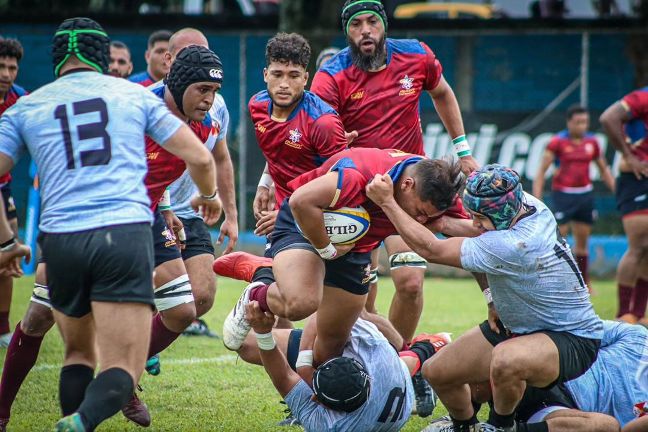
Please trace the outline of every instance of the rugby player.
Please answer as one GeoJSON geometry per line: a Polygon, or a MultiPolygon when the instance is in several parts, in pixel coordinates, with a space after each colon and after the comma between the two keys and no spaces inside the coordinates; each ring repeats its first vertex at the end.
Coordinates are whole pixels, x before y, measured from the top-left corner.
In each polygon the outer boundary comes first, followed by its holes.
{"type": "Polygon", "coordinates": [[[110,56],[109,73],[114,76],[123,78],[127,78],[132,73],[133,67],[130,50],[126,44],[120,41],[111,41],[110,48],[110,56]]]}
{"type": "MultiPolygon", "coordinates": [[[[553,432],[618,432],[620,424],[626,431],[646,420],[636,421],[637,417],[648,418],[648,409],[644,409],[648,403],[648,358],[646,354],[648,347],[648,331],[640,326],[632,326],[621,322],[603,321],[604,333],[598,357],[589,370],[577,378],[547,389],[528,387],[517,409],[517,419],[523,423],[518,425],[518,432],[545,432],[549,430],[553,432]]],[[[480,404],[491,400],[490,384],[487,382],[479,385],[471,386],[472,398],[480,404]]],[[[453,432],[452,421],[442,418],[431,423],[424,432],[453,432]]]]}
{"type": "Polygon", "coordinates": [[[6,173],[26,146],[39,167],[43,205],[40,245],[47,265],[47,278],[54,315],[65,342],[65,359],[60,380],[60,399],[63,416],[54,430],[67,431],[91,431],[121,408],[131,396],[144,367],[149,341],[153,292],[151,288],[153,265],[153,245],[150,227],[152,217],[143,180],[146,173],[144,150],[145,133],[185,160],[204,196],[215,194],[215,167],[211,156],[194,134],[151,93],[126,81],[103,75],[107,70],[109,59],[109,38],[100,26],[88,18],[71,18],[60,24],[53,41],[53,66],[57,80],[19,102],[0,119],[0,172],[6,173]],[[98,121],[87,123],[80,120],[74,122],[78,131],[70,133],[70,118],[87,113],[97,113],[98,121]],[[102,148],[80,151],[80,140],[101,139],[102,148]],[[52,152],[52,138],[58,134],[58,143],[53,143],[62,151],[52,152]],[[101,369],[95,379],[94,369],[98,363],[101,369]]]}
{"type": "MultiPolygon", "coordinates": [[[[253,364],[263,365],[277,390],[285,400],[292,413],[306,431],[396,431],[401,429],[409,418],[414,400],[414,391],[410,377],[420,366],[448,343],[447,335],[425,335],[417,336],[408,351],[398,354],[395,348],[402,346],[403,340],[395,329],[383,335],[374,323],[360,318],[354,323],[341,355],[325,362],[312,372],[312,379],[304,380],[294,371],[301,365],[297,353],[301,340],[306,339],[308,330],[273,329],[275,318],[272,314],[263,312],[256,300],[246,306],[246,315],[255,333],[255,338],[250,334],[238,352],[242,359],[253,364]]],[[[307,328],[314,329],[317,315],[312,315],[307,324],[307,328]]],[[[311,332],[310,339],[317,334],[311,332]]]]}
{"type": "Polygon", "coordinates": [[[170,72],[170,66],[165,61],[165,54],[168,50],[169,40],[172,34],[169,30],[157,30],[150,35],[148,39],[147,48],[145,52],[145,58],[147,65],[147,70],[132,75],[127,79],[146,87],[164,78],[170,72]]]}
{"type": "MultiPolygon", "coordinates": [[[[386,237],[394,233],[394,228],[382,212],[366,198],[364,188],[376,173],[389,173],[397,183],[396,198],[412,216],[423,223],[449,209],[456,200],[456,195],[462,183],[459,164],[453,165],[443,160],[428,160],[422,157],[393,150],[367,149],[349,149],[336,154],[319,167],[300,176],[288,183],[290,198],[282,204],[271,239],[269,254],[273,259],[272,268],[259,267],[252,277],[253,282],[244,291],[235,307],[226,318],[223,329],[223,338],[227,349],[236,350],[241,346],[250,328],[245,318],[245,305],[251,301],[258,301],[262,310],[294,321],[302,319],[318,311],[317,334],[313,348],[313,364],[318,365],[329,359],[340,355],[353,325],[364,307],[368,290],[371,251],[386,237]],[[353,245],[332,245],[325,230],[322,213],[325,208],[357,207],[363,205],[370,215],[371,223],[367,233],[353,245]]],[[[253,268],[248,264],[240,268],[253,268]]]]}
{"type": "MultiPolygon", "coordinates": [[[[155,305],[159,313],[154,316],[149,350],[149,359],[170,345],[192,321],[196,314],[191,286],[172,232],[167,228],[163,217],[156,211],[153,227],[155,280],[155,305]]],[[[209,73],[214,68],[222,71],[218,57],[206,48],[192,47],[184,53],[183,59],[170,74],[168,85],[152,90],[156,95],[164,100],[168,108],[178,117],[189,124],[192,131],[204,141],[208,140],[212,133],[211,120],[207,114],[216,89],[220,87],[222,77],[211,77],[209,73]]],[[[43,337],[53,324],[53,319],[44,262],[38,265],[35,285],[30,305],[14,336],[7,352],[0,389],[0,425],[8,423],[11,406],[24,379],[36,361],[43,337]]],[[[153,212],[157,209],[159,201],[166,187],[185,171],[185,166],[183,162],[147,136],[146,147],[148,171],[145,182],[153,212]]],[[[123,409],[125,416],[139,425],[148,426],[151,420],[145,405],[134,394],[123,409]]],[[[220,205],[216,195],[193,202],[218,213],[220,205]]],[[[147,366],[155,374],[156,363],[154,358],[147,366]]],[[[210,216],[211,219],[217,220],[217,216],[210,216]]]]}
{"type": "MultiPolygon", "coordinates": [[[[443,123],[453,140],[464,171],[468,173],[477,167],[465,138],[461,113],[455,95],[443,76],[441,63],[427,45],[417,40],[410,40],[386,38],[388,22],[384,7],[379,0],[346,0],[341,13],[343,31],[349,45],[323,65],[314,77],[311,90],[332,106],[339,114],[346,131],[357,131],[357,136],[349,147],[396,149],[413,154],[424,155],[419,105],[421,97],[425,92],[429,94],[443,123]]],[[[389,258],[391,273],[396,289],[388,315],[390,320],[405,339],[409,340],[413,337],[423,309],[423,285],[426,261],[418,256],[397,236],[389,236],[384,242],[389,258]]],[[[368,310],[375,311],[374,301],[377,284],[378,250],[372,256],[372,287],[368,310]]]]}
{"type": "MultiPolygon", "coordinates": [[[[15,84],[19,69],[19,64],[23,55],[23,48],[18,40],[0,38],[0,117],[10,107],[14,105],[20,97],[28,94],[23,88],[15,84]]],[[[0,347],[8,347],[11,337],[9,318],[13,286],[13,277],[6,275],[0,275],[0,347]]],[[[18,234],[18,224],[15,205],[11,192],[11,182],[12,178],[9,172],[0,177],[0,190],[6,215],[16,238],[18,234]]]]}
{"type": "Polygon", "coordinates": [[[551,165],[556,165],[556,171],[553,175],[552,185],[553,211],[562,236],[566,238],[571,228],[575,241],[574,251],[576,262],[591,292],[588,267],[589,238],[595,218],[593,187],[590,172],[591,161],[596,163],[603,181],[610,190],[614,192],[614,179],[596,138],[593,134],[588,133],[589,123],[589,115],[585,107],[573,106],[567,110],[567,129],[554,136],[549,143],[544,153],[543,159],[533,183],[533,195],[542,201],[546,173],[551,165]]]}
{"type": "Polygon", "coordinates": [[[393,198],[394,187],[390,176],[377,175],[367,187],[367,194],[385,213],[408,244],[429,262],[448,265],[486,274],[490,288],[485,293],[488,303],[492,302],[498,319],[491,313],[488,320],[462,336],[423,366],[423,373],[452,417],[455,429],[459,431],[479,430],[475,411],[471,403],[468,384],[491,380],[494,404],[487,423],[496,431],[515,431],[515,410],[526,386],[547,387],[576,378],[587,371],[596,358],[604,326],[591,305],[586,285],[551,212],[541,201],[523,192],[519,177],[515,171],[499,165],[488,165],[468,177],[463,203],[473,216],[473,229],[469,230],[465,220],[440,218],[433,227],[456,237],[441,240],[411,217],[393,198]],[[483,233],[475,238],[460,237],[469,231],[473,235],[475,227],[483,233]]]}
{"type": "Polygon", "coordinates": [[[600,120],[610,142],[623,155],[619,168],[616,189],[617,207],[621,213],[623,226],[628,242],[628,248],[617,266],[617,275],[619,307],[616,317],[630,323],[640,322],[648,327],[648,320],[645,316],[648,299],[648,138],[645,133],[648,126],[648,86],[627,95],[612,105],[601,115],[600,120]]]}

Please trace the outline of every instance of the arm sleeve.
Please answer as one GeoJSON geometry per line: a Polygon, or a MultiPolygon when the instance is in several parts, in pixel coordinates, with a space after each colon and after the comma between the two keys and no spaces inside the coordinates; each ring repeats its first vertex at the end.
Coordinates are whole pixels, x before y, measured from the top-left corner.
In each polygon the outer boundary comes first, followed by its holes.
{"type": "Polygon", "coordinates": [[[12,159],[15,164],[25,149],[25,147],[20,130],[20,113],[15,104],[0,117],[0,151],[12,159]]]}
{"type": "Polygon", "coordinates": [[[346,148],[346,140],[343,126],[338,116],[333,114],[325,114],[315,121],[313,125],[311,138],[318,155],[324,159],[326,159],[346,148]]]}
{"type": "Polygon", "coordinates": [[[312,431],[328,430],[328,423],[325,408],[311,400],[313,393],[312,389],[301,379],[286,396],[285,400],[292,413],[301,423],[305,430],[312,431]]]}
{"type": "Polygon", "coordinates": [[[339,112],[339,107],[340,101],[339,90],[337,84],[332,76],[326,72],[318,71],[315,75],[312,82],[310,91],[316,94],[330,105],[334,109],[339,112]]]}
{"type": "Polygon", "coordinates": [[[151,92],[142,87],[142,100],[145,105],[147,114],[147,126],[145,132],[148,135],[157,143],[165,143],[169,138],[175,134],[182,125],[182,121],[170,112],[162,100],[151,92]]]}
{"type": "Polygon", "coordinates": [[[360,172],[352,168],[333,167],[333,171],[338,171],[339,175],[336,196],[330,208],[337,209],[344,207],[357,207],[361,205],[366,201],[365,188],[368,181],[360,172]]]}
{"type": "Polygon", "coordinates": [[[425,66],[426,78],[424,84],[424,90],[433,90],[438,84],[441,78],[443,70],[442,66],[436,56],[430,48],[424,43],[420,42],[421,45],[425,52],[425,66]]]}
{"type": "Polygon", "coordinates": [[[499,236],[499,232],[487,232],[477,237],[464,239],[461,248],[461,264],[464,269],[472,272],[476,272],[497,275],[514,273],[518,267],[514,264],[516,260],[511,258],[511,250],[507,247],[508,239],[504,236],[499,236]]]}
{"type": "Polygon", "coordinates": [[[633,117],[642,117],[648,113],[648,92],[640,90],[631,93],[625,96],[622,100],[628,107],[633,117]]]}

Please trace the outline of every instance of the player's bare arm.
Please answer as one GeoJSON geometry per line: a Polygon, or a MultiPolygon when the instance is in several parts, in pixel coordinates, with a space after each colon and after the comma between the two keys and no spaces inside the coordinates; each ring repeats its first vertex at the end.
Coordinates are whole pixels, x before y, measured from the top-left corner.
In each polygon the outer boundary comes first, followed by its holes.
{"type": "MultiPolygon", "coordinates": [[[[454,92],[443,76],[441,76],[438,85],[432,90],[428,92],[430,95],[437,111],[446,129],[451,137],[458,137],[465,134],[460,108],[454,92]]],[[[479,168],[477,161],[470,155],[459,157],[462,165],[462,171],[467,174],[479,168]]]]}
{"type": "Polygon", "coordinates": [[[596,165],[600,173],[601,179],[604,183],[608,189],[614,193],[616,190],[614,177],[612,174],[610,167],[607,162],[603,155],[595,160],[596,165]]]}
{"type": "Polygon", "coordinates": [[[220,233],[216,243],[221,244],[227,236],[229,240],[223,253],[228,253],[232,251],[238,240],[238,214],[236,204],[233,166],[228,148],[226,138],[217,142],[212,150],[212,154],[215,161],[216,171],[216,179],[217,187],[220,192],[225,218],[220,228],[220,233]]]}
{"type": "Polygon", "coordinates": [[[536,176],[533,181],[532,190],[533,195],[539,199],[542,199],[545,182],[545,173],[554,162],[555,158],[555,154],[549,150],[545,150],[541,163],[536,176]]]}
{"type": "Polygon", "coordinates": [[[274,341],[272,337],[272,329],[276,318],[271,313],[262,311],[259,306],[258,302],[254,301],[246,305],[246,317],[255,333],[258,341],[260,355],[263,365],[273,384],[282,397],[285,397],[300,380],[299,375],[292,370],[282,352],[276,347],[276,343],[271,347],[274,341]],[[267,345],[263,342],[271,344],[267,345]]]}
{"type": "Polygon", "coordinates": [[[393,183],[390,176],[377,174],[372,181],[366,187],[367,196],[379,206],[387,216],[408,245],[418,254],[430,262],[448,265],[461,268],[461,261],[460,256],[462,243],[464,238],[460,237],[443,240],[438,239],[434,234],[407,214],[397,203],[393,195],[393,183]]]}
{"type": "Polygon", "coordinates": [[[641,161],[632,153],[630,145],[627,141],[623,131],[623,124],[631,119],[631,113],[628,107],[622,102],[617,102],[606,109],[600,117],[600,122],[614,148],[621,152],[625,160],[634,174],[639,180],[643,176],[648,178],[648,162],[641,161]]]}
{"type": "MultiPolygon", "coordinates": [[[[291,210],[297,223],[304,235],[312,244],[316,249],[324,249],[331,243],[325,228],[323,218],[323,210],[331,206],[336,197],[339,172],[331,172],[323,176],[315,179],[300,187],[294,192],[289,201],[291,210]]],[[[341,256],[352,249],[354,245],[334,245],[337,250],[337,257],[341,256]]]]}

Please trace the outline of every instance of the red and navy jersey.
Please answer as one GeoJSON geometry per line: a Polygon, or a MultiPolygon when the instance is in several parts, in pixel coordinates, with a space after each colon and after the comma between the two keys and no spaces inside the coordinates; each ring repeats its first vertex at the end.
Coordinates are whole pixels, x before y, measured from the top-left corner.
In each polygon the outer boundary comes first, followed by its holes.
{"type": "Polygon", "coordinates": [[[579,142],[575,142],[571,139],[567,130],[564,130],[553,137],[547,146],[547,150],[551,151],[555,156],[556,171],[553,176],[552,183],[552,190],[570,193],[582,193],[591,191],[593,188],[589,170],[591,162],[599,158],[601,155],[600,145],[594,135],[590,133],[586,134],[579,142]]]}
{"type": "Polygon", "coordinates": [[[301,100],[285,122],[280,122],[271,118],[272,102],[267,91],[261,91],[250,99],[248,106],[258,144],[268,164],[269,172],[275,184],[277,209],[290,192],[287,186],[289,181],[302,174],[319,166],[331,156],[346,148],[346,140],[342,124],[336,112],[315,94],[305,91],[301,100]]]}
{"type": "Polygon", "coordinates": [[[424,90],[432,90],[437,86],[442,75],[442,67],[435,55],[426,44],[416,40],[386,39],[387,61],[386,67],[376,72],[366,72],[353,65],[351,54],[348,47],[326,62],[316,74],[310,89],[327,102],[339,113],[346,131],[357,130],[360,136],[349,146],[388,149],[395,148],[409,153],[423,155],[423,138],[419,110],[419,99],[424,90]]]}
{"type": "MultiPolygon", "coordinates": [[[[19,98],[28,94],[26,90],[19,86],[15,84],[13,84],[7,93],[4,100],[0,104],[0,116],[9,108],[17,102],[19,98]]],[[[10,172],[0,176],[0,185],[6,184],[10,182],[12,178],[10,172]]]]}
{"type": "Polygon", "coordinates": [[[146,69],[145,71],[137,73],[132,75],[127,78],[130,81],[141,85],[145,87],[147,87],[156,82],[153,78],[148,72],[146,69]]]}
{"type": "MultiPolygon", "coordinates": [[[[389,236],[397,233],[390,220],[377,205],[366,196],[365,187],[373,179],[375,175],[389,173],[395,184],[409,164],[414,164],[425,157],[402,152],[395,149],[353,148],[341,152],[331,157],[320,167],[303,174],[288,183],[291,193],[301,186],[332,171],[339,171],[339,176],[336,195],[329,208],[336,209],[343,207],[354,207],[363,206],[370,215],[370,227],[368,232],[358,241],[353,249],[354,252],[368,252],[379,246],[382,241],[389,236]]],[[[458,196],[453,206],[446,210],[445,214],[452,217],[466,219],[470,217],[464,210],[461,201],[458,196]]]]}
{"type": "MultiPolygon", "coordinates": [[[[166,150],[148,136],[145,136],[148,172],[144,180],[151,203],[151,209],[155,210],[167,186],[181,176],[186,168],[185,162],[181,159],[166,150]]],[[[203,143],[206,143],[210,136],[218,133],[212,123],[209,113],[202,122],[191,121],[188,125],[203,143]]],[[[162,86],[152,89],[152,91],[161,98],[163,98],[166,87],[162,86]]]]}
{"type": "Polygon", "coordinates": [[[648,87],[644,87],[629,94],[624,97],[621,102],[628,108],[633,118],[626,126],[626,133],[632,142],[632,152],[641,160],[648,161],[648,138],[645,133],[648,129],[648,87]]]}

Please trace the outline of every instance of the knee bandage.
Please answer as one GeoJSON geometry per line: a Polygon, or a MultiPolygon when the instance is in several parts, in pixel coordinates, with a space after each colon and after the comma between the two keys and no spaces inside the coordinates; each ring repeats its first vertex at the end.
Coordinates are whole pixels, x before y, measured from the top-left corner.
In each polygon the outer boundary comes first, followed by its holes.
{"type": "Polygon", "coordinates": [[[48,286],[42,284],[34,283],[34,288],[32,292],[31,301],[35,303],[40,304],[47,307],[51,309],[51,305],[48,286]]]}
{"type": "Polygon", "coordinates": [[[182,304],[193,302],[194,298],[192,292],[192,288],[187,274],[185,274],[164,284],[154,290],[155,304],[158,311],[162,311],[167,310],[182,304]]]}
{"type": "Polygon", "coordinates": [[[426,260],[414,252],[408,251],[410,252],[402,252],[390,255],[389,260],[390,265],[390,269],[393,270],[404,267],[420,268],[427,269],[427,264],[426,260]]]}

